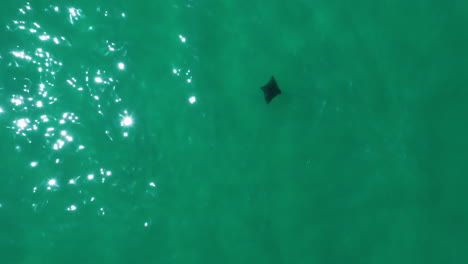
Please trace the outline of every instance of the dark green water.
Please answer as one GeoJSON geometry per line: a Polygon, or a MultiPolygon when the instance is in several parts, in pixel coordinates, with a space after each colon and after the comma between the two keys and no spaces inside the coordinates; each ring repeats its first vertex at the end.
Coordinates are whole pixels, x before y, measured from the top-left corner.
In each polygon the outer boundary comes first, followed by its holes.
{"type": "Polygon", "coordinates": [[[0,263],[269,263],[463,263],[468,261],[468,178],[468,89],[468,5],[463,1],[214,1],[28,1],[3,0],[0,17],[0,263]],[[284,93],[266,105],[260,89],[273,74],[284,93]]]}

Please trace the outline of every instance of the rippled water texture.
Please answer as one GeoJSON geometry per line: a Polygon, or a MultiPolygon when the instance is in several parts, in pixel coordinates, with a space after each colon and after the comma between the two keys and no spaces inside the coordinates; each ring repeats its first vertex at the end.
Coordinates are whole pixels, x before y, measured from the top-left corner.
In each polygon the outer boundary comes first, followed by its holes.
{"type": "Polygon", "coordinates": [[[461,2],[358,1],[353,3],[322,1],[194,1],[16,1],[3,1],[0,10],[0,263],[318,263],[464,263],[467,258],[466,151],[468,144],[466,72],[468,62],[467,7],[461,2]],[[273,75],[282,93],[266,104],[261,87],[267,83],[273,75]]]}
{"type": "Polygon", "coordinates": [[[149,227],[153,224],[152,218],[136,207],[143,200],[154,203],[157,191],[157,178],[150,174],[151,168],[141,165],[140,160],[149,161],[151,148],[145,130],[136,116],[136,109],[130,106],[125,94],[131,93],[137,83],[135,69],[127,55],[128,43],[122,31],[129,30],[126,10],[103,6],[87,6],[86,10],[78,5],[47,5],[31,2],[2,8],[2,36],[0,58],[1,75],[0,84],[0,121],[2,125],[2,170],[0,202],[3,263],[26,263],[61,262],[70,258],[80,262],[80,250],[86,252],[83,259],[109,255],[125,245],[113,244],[114,249],[106,252],[113,239],[120,240],[135,229],[149,227]],[[116,229],[128,228],[122,233],[116,229]]]}

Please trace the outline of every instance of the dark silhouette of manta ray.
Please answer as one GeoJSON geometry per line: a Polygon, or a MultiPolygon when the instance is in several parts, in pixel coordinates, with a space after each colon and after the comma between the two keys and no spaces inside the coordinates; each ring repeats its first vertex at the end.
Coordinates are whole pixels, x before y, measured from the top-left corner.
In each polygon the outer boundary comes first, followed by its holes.
{"type": "Polygon", "coordinates": [[[270,80],[265,86],[261,87],[262,90],[264,94],[265,99],[267,104],[269,104],[273,98],[282,93],[278,86],[274,77],[272,76],[270,80]]]}

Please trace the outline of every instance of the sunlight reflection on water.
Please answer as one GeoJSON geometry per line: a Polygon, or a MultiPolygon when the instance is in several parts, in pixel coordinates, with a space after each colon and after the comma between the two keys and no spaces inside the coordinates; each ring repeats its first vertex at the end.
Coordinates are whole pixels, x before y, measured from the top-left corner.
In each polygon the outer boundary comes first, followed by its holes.
{"type": "MultiPolygon", "coordinates": [[[[0,64],[11,73],[5,76],[5,85],[1,88],[4,96],[0,100],[1,125],[11,130],[15,135],[15,143],[17,152],[27,145],[33,146],[34,152],[28,165],[40,175],[49,174],[61,177],[35,178],[31,191],[36,195],[47,192],[75,192],[81,198],[63,206],[63,211],[76,212],[88,204],[95,202],[95,195],[85,187],[92,183],[109,184],[115,175],[113,168],[106,168],[96,155],[96,151],[105,151],[94,145],[94,132],[99,131],[108,144],[123,144],[133,132],[132,128],[136,122],[132,116],[133,112],[118,92],[123,88],[119,80],[131,71],[127,64],[127,49],[121,40],[112,38],[105,30],[100,30],[87,15],[100,16],[107,19],[120,20],[122,24],[129,18],[124,11],[112,12],[101,7],[93,11],[86,11],[78,7],[60,6],[51,6],[41,9],[28,3],[18,8],[19,13],[9,20],[5,30],[13,37],[7,53],[0,53],[0,64]],[[69,174],[62,173],[64,160],[70,159],[70,153],[73,153],[73,161],[80,165],[79,170],[69,174]],[[96,47],[86,64],[86,58],[74,58],[84,53],[74,52],[87,47],[96,47]],[[45,21],[52,16],[64,26],[61,30],[45,21]],[[94,111],[95,117],[82,116],[94,111]],[[114,120],[113,126],[103,125],[110,122],[105,120],[114,120]],[[107,63],[95,64],[96,60],[103,60],[107,63]],[[91,32],[98,33],[95,38],[87,33],[91,32]],[[80,97],[82,104],[73,103],[80,97]],[[77,68],[74,59],[82,63],[77,68]]],[[[38,198],[30,204],[35,211],[46,209],[48,201],[38,198]]],[[[101,203],[96,214],[103,216],[107,205],[97,199],[101,203]]]]}

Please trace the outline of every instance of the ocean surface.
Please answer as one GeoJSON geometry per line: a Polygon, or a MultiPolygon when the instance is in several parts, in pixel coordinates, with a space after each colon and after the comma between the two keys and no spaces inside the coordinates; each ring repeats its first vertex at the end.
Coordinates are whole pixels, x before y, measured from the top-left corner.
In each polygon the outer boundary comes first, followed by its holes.
{"type": "Polygon", "coordinates": [[[466,263],[468,259],[468,1],[402,1],[337,1],[175,0],[21,1],[5,0],[0,7],[0,264],[113,263],[215,264],[334,263],[466,263]],[[283,92],[267,105],[261,89],[274,76],[283,92]]]}

